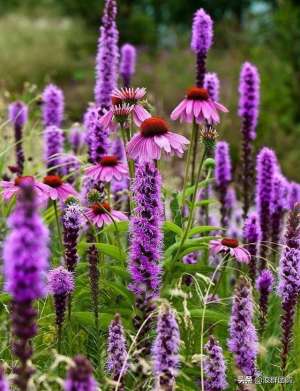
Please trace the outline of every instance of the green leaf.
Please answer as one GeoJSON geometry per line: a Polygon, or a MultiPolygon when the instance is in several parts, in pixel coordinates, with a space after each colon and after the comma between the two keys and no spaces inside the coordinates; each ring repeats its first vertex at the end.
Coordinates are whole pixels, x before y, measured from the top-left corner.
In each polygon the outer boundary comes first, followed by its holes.
{"type": "Polygon", "coordinates": [[[225,229],[217,226],[195,226],[197,227],[193,227],[188,233],[188,237],[201,233],[212,231],[219,230],[223,230],[225,229]]]}
{"type": "Polygon", "coordinates": [[[170,231],[176,233],[177,235],[182,236],[183,232],[182,228],[178,226],[178,225],[171,221],[165,221],[163,227],[164,230],[166,231],[170,231]]]}
{"type": "Polygon", "coordinates": [[[110,289],[114,291],[115,293],[120,295],[125,298],[126,301],[131,305],[133,304],[134,300],[133,294],[127,289],[127,287],[121,284],[115,282],[103,280],[102,283],[107,289],[110,289]]]}
{"type": "Polygon", "coordinates": [[[94,245],[104,254],[108,256],[121,262],[125,262],[127,258],[127,254],[123,251],[117,246],[105,243],[95,243],[81,242],[78,247],[82,247],[86,248],[93,244],[94,245]]]}
{"type": "Polygon", "coordinates": [[[120,221],[113,224],[113,223],[106,226],[102,229],[102,232],[105,233],[113,233],[115,232],[124,233],[128,232],[129,224],[129,222],[127,221],[120,221]]]}
{"type": "Polygon", "coordinates": [[[182,218],[179,204],[178,200],[177,193],[173,193],[172,196],[171,202],[170,203],[170,207],[172,215],[173,220],[175,223],[177,225],[181,227],[182,227],[182,218]]]}

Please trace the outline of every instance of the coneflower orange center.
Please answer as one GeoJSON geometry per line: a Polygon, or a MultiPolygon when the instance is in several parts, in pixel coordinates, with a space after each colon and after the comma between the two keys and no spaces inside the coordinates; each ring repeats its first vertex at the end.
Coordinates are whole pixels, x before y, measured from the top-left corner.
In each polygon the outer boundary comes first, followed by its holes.
{"type": "Polygon", "coordinates": [[[94,213],[98,215],[106,213],[106,211],[109,212],[111,212],[111,208],[108,202],[106,201],[102,202],[104,203],[95,203],[91,205],[91,207],[94,213]]]}
{"type": "Polygon", "coordinates": [[[238,240],[231,238],[223,238],[221,242],[222,244],[223,245],[231,248],[235,248],[239,246],[239,244],[238,240]]]}
{"type": "Polygon", "coordinates": [[[169,131],[168,126],[168,124],[162,118],[156,117],[152,117],[143,121],[140,128],[141,134],[145,137],[152,137],[158,135],[162,135],[168,132],[169,131]]]}
{"type": "Polygon", "coordinates": [[[122,103],[122,99],[118,97],[112,96],[112,103],[114,106],[121,105],[122,103]]]}
{"type": "Polygon", "coordinates": [[[19,186],[23,184],[32,184],[34,181],[34,177],[32,176],[20,176],[16,177],[14,182],[15,186],[19,186]]]}
{"type": "Polygon", "coordinates": [[[117,165],[118,164],[118,160],[117,156],[111,155],[106,155],[108,156],[103,156],[100,161],[100,164],[103,166],[113,167],[117,165]]]}
{"type": "Polygon", "coordinates": [[[208,90],[204,88],[196,87],[192,87],[187,90],[187,99],[194,100],[208,100],[209,97],[208,90]]]}
{"type": "Polygon", "coordinates": [[[53,188],[57,188],[61,186],[63,183],[62,179],[59,176],[55,175],[51,175],[44,177],[43,183],[53,188]]]}

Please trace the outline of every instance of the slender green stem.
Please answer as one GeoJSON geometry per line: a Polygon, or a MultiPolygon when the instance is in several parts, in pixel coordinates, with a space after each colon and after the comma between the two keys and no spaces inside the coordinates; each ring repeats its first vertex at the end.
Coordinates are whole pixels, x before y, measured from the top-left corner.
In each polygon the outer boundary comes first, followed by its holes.
{"type": "Polygon", "coordinates": [[[193,133],[194,137],[193,144],[192,163],[191,172],[191,185],[194,185],[195,179],[195,174],[197,155],[198,144],[199,134],[199,126],[194,120],[193,127],[193,133]]]}
{"type": "Polygon", "coordinates": [[[57,204],[56,200],[53,200],[53,204],[55,215],[56,223],[57,227],[57,231],[60,245],[60,251],[63,252],[63,244],[61,231],[60,226],[58,211],[57,204]]]}
{"type": "Polygon", "coordinates": [[[57,331],[57,349],[59,354],[61,353],[61,349],[62,335],[62,329],[61,325],[59,325],[57,331]]]}

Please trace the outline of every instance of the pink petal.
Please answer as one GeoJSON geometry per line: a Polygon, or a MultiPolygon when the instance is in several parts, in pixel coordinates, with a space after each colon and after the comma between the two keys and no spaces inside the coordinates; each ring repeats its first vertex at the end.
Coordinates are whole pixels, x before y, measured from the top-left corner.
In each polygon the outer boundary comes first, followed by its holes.
{"type": "Polygon", "coordinates": [[[179,118],[183,111],[185,111],[186,107],[187,101],[185,98],[184,100],[180,102],[178,106],[173,110],[170,116],[171,119],[173,120],[177,120],[179,118]]]}

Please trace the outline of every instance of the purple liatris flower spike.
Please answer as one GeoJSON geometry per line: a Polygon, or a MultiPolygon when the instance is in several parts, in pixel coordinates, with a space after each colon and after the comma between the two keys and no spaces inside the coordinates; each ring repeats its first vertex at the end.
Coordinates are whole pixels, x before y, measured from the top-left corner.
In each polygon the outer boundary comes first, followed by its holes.
{"type": "Polygon", "coordinates": [[[213,38],[213,22],[210,16],[201,8],[194,15],[192,30],[191,47],[193,51],[197,56],[197,87],[203,87],[206,70],[206,58],[208,51],[212,44],[213,38]]]}
{"type": "Polygon", "coordinates": [[[253,197],[254,173],[253,141],[256,137],[256,130],[259,111],[260,95],[260,78],[256,67],[248,62],[245,62],[242,67],[240,77],[239,91],[240,95],[239,106],[239,115],[242,120],[241,130],[242,134],[242,164],[243,198],[244,217],[246,217],[252,202],[253,197]]]}
{"type": "Polygon", "coordinates": [[[226,366],[223,354],[222,348],[216,339],[212,336],[210,336],[208,341],[204,348],[207,355],[204,361],[205,382],[204,383],[205,387],[205,391],[221,391],[226,389],[228,385],[226,379],[226,366]]]}
{"type": "Polygon", "coordinates": [[[84,142],[86,135],[84,131],[80,125],[78,124],[74,124],[71,128],[69,133],[68,140],[71,145],[73,151],[75,155],[78,153],[84,144],[84,142]]]}
{"type": "Polygon", "coordinates": [[[122,379],[126,373],[128,369],[126,343],[123,327],[121,322],[120,315],[116,314],[109,327],[108,338],[108,348],[107,371],[111,374],[113,381],[119,381],[118,391],[124,390],[122,383],[122,379]]]}
{"type": "Polygon", "coordinates": [[[2,365],[0,363],[0,391],[8,391],[10,390],[8,382],[6,378],[4,369],[2,365]]]}
{"type": "Polygon", "coordinates": [[[243,232],[244,241],[251,256],[251,259],[249,265],[249,272],[253,285],[256,277],[257,263],[259,246],[261,238],[261,230],[258,216],[256,212],[252,212],[247,218],[244,225],[243,232]]]}
{"type": "Polygon", "coordinates": [[[48,126],[44,131],[44,159],[47,165],[48,173],[52,174],[60,172],[61,156],[63,152],[64,138],[62,130],[56,126],[48,126]]]}
{"type": "Polygon", "coordinates": [[[102,20],[102,25],[100,29],[100,36],[98,44],[98,51],[96,61],[96,81],[94,93],[95,93],[95,101],[97,106],[101,107],[101,109],[109,109],[111,105],[111,93],[116,86],[117,78],[119,54],[118,45],[118,38],[119,36],[116,24],[116,20],[117,8],[115,0],[106,0],[102,20]]]}
{"type": "Polygon", "coordinates": [[[253,302],[251,288],[248,282],[244,278],[240,278],[237,284],[233,298],[232,311],[231,315],[228,345],[229,349],[234,355],[236,365],[243,375],[254,377],[256,376],[256,360],[258,349],[258,343],[256,331],[253,322],[253,302]]]}
{"type": "Polygon", "coordinates": [[[260,294],[259,304],[260,310],[260,333],[262,334],[265,328],[266,321],[267,319],[268,305],[268,301],[269,295],[272,290],[274,282],[274,278],[272,273],[271,271],[267,269],[263,269],[260,273],[256,281],[256,288],[260,294]]]}
{"type": "Polygon", "coordinates": [[[64,211],[62,219],[63,225],[63,238],[65,250],[64,257],[67,270],[71,272],[74,272],[77,262],[78,262],[77,245],[79,235],[79,231],[82,224],[82,212],[80,206],[75,203],[70,204],[72,205],[67,205],[64,211]]]}
{"type": "Polygon", "coordinates": [[[31,185],[24,184],[21,189],[21,193],[14,211],[8,219],[8,224],[10,229],[10,233],[6,239],[3,252],[4,266],[5,288],[12,298],[11,307],[11,317],[13,340],[13,351],[20,361],[20,366],[16,368],[16,377],[15,382],[21,390],[26,390],[28,381],[32,373],[31,369],[28,365],[28,360],[32,354],[31,338],[35,336],[37,332],[37,328],[35,320],[36,316],[36,311],[33,306],[33,301],[42,298],[46,292],[45,274],[48,267],[48,244],[49,234],[38,213],[35,194],[31,185]]]}
{"type": "Polygon", "coordinates": [[[131,78],[135,72],[136,60],[136,50],[134,46],[128,43],[127,43],[122,46],[121,51],[120,73],[123,79],[123,83],[124,87],[130,87],[131,82],[131,78]]]}
{"type": "Polygon", "coordinates": [[[274,176],[277,171],[277,161],[275,153],[271,149],[264,147],[257,156],[257,161],[256,170],[257,174],[256,195],[256,203],[262,235],[262,241],[260,249],[261,262],[260,271],[266,267],[266,258],[268,251],[268,241],[270,240],[271,228],[271,203],[273,188],[273,180],[274,176]]]}
{"type": "Polygon", "coordinates": [[[73,364],[68,371],[67,378],[64,385],[64,391],[97,391],[97,384],[93,376],[93,369],[89,361],[82,355],[77,355],[73,360],[73,364]]]}
{"type": "Polygon", "coordinates": [[[289,192],[288,184],[285,178],[280,174],[275,174],[273,181],[273,188],[271,202],[270,210],[271,214],[271,236],[272,246],[275,251],[280,244],[283,224],[285,213],[288,209],[288,190],[289,192]]]}
{"type": "Polygon", "coordinates": [[[217,142],[215,153],[216,168],[215,169],[215,178],[220,204],[221,221],[222,227],[228,227],[228,215],[226,207],[226,202],[228,187],[232,179],[231,166],[231,161],[228,142],[223,141],[217,142]]]}
{"type": "MultiPolygon", "coordinates": [[[[129,287],[136,295],[136,305],[139,308],[145,320],[153,308],[152,300],[159,295],[161,274],[160,260],[161,256],[162,236],[161,230],[162,220],[161,185],[161,178],[159,172],[152,163],[144,163],[137,166],[135,181],[133,185],[133,197],[136,205],[133,216],[131,219],[131,244],[129,268],[132,282],[129,287]]],[[[143,322],[136,319],[138,328],[143,322]]]]}
{"type": "Polygon", "coordinates": [[[63,119],[64,111],[64,96],[62,90],[56,86],[50,83],[44,90],[42,96],[42,109],[43,121],[44,127],[52,126],[52,125],[60,127],[63,119]]]}
{"type": "Polygon", "coordinates": [[[156,386],[155,390],[171,391],[174,389],[175,381],[178,372],[179,362],[179,356],[180,336],[179,329],[174,312],[169,308],[171,307],[162,304],[158,318],[157,325],[157,335],[152,347],[153,370],[155,377],[156,386]]]}
{"type": "Polygon", "coordinates": [[[219,96],[220,82],[218,77],[216,73],[207,73],[205,74],[204,83],[204,88],[206,88],[208,92],[210,98],[215,102],[219,102],[219,96]]]}
{"type": "Polygon", "coordinates": [[[278,293],[282,301],[282,311],[281,320],[282,332],[281,369],[285,374],[289,349],[291,344],[294,319],[296,306],[300,291],[300,204],[296,204],[294,208],[290,211],[285,238],[285,247],[282,254],[279,265],[279,278],[278,293]]]}
{"type": "Polygon", "coordinates": [[[17,101],[9,105],[9,120],[12,124],[14,128],[15,138],[16,160],[19,175],[22,175],[24,168],[24,161],[25,161],[23,148],[22,143],[22,130],[28,119],[28,109],[27,105],[20,101],[17,101]]]}
{"type": "Polygon", "coordinates": [[[293,209],[296,203],[300,202],[300,184],[293,182],[291,182],[289,186],[289,209],[293,209]]]}

